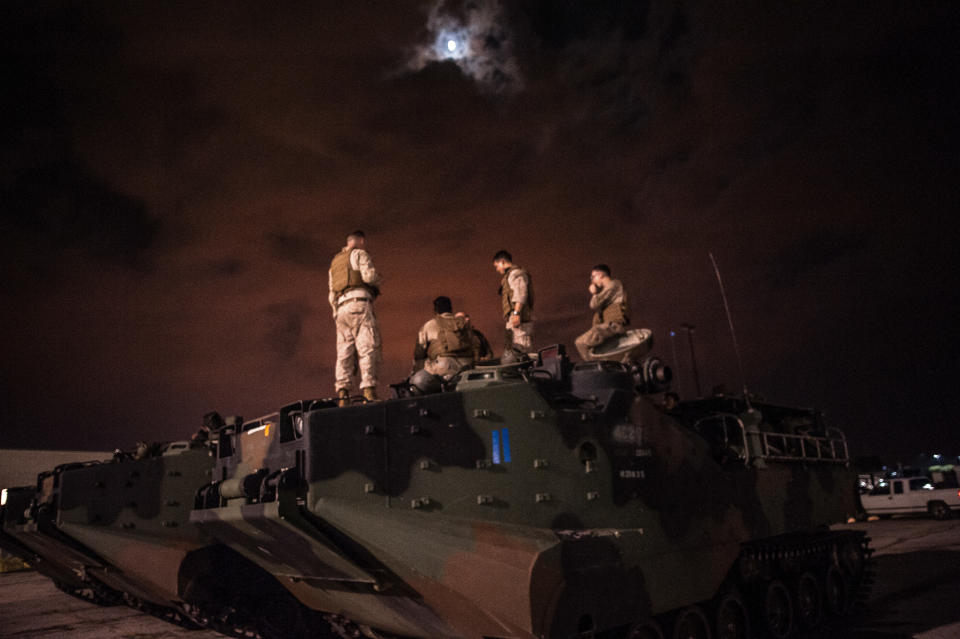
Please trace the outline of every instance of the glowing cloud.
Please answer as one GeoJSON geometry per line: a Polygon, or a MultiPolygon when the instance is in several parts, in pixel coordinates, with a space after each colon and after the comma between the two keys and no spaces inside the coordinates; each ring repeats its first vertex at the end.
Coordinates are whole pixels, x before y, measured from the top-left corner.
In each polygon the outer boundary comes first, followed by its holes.
{"type": "Polygon", "coordinates": [[[405,64],[408,71],[418,71],[435,62],[454,61],[465,75],[473,79],[484,91],[500,94],[516,93],[523,88],[523,79],[513,54],[512,35],[499,2],[494,0],[464,2],[461,7],[453,7],[443,0],[439,0],[429,10],[426,24],[430,40],[416,47],[405,64]]]}

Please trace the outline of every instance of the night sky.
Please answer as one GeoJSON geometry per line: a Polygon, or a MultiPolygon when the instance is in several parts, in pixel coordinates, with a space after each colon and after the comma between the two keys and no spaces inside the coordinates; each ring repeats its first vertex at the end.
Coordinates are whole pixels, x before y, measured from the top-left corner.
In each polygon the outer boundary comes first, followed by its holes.
{"type": "Polygon", "coordinates": [[[381,393],[408,374],[417,329],[432,313],[431,299],[445,293],[500,347],[498,281],[491,255],[505,247],[534,277],[537,295],[535,347],[572,340],[590,325],[587,286],[591,265],[606,262],[631,294],[634,325],[654,329],[657,354],[675,367],[681,397],[695,396],[684,322],[696,324],[695,347],[704,393],[721,383],[734,392],[742,383],[709,251],[721,268],[749,388],[772,401],[820,408],[849,435],[852,454],[960,453],[957,261],[960,161],[960,4],[953,2],[581,2],[577,0],[426,2],[7,2],[0,3],[0,273],[0,447],[109,449],[190,436],[208,410],[255,417],[296,399],[332,396],[335,332],[326,296],[327,266],[349,230],[365,229],[371,256],[386,280],[377,308],[385,346],[381,393]]]}

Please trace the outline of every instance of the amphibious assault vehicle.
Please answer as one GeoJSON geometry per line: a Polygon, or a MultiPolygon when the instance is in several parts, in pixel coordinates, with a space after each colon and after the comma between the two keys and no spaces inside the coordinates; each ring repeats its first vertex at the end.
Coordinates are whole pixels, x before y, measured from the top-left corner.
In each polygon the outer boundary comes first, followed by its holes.
{"type": "Polygon", "coordinates": [[[232,419],[202,446],[174,445],[138,460],[120,454],[112,462],[60,468],[39,478],[38,490],[10,492],[0,543],[11,538],[71,591],[90,589],[104,602],[124,598],[163,614],[235,635],[514,638],[785,637],[845,612],[870,583],[868,540],[858,531],[831,531],[827,526],[854,514],[854,482],[843,432],[826,427],[817,413],[727,395],[685,402],[668,409],[659,402],[670,372],[657,360],[569,362],[562,346],[552,346],[525,363],[469,368],[452,381],[396,385],[396,399],[337,408],[335,400],[301,400],[255,420],[232,419]]]}

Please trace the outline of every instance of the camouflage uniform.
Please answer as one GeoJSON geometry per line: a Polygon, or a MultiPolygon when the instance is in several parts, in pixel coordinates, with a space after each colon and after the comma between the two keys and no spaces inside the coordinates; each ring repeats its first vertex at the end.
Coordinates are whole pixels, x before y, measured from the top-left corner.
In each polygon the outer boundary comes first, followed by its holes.
{"type": "Polygon", "coordinates": [[[574,341],[582,360],[587,361],[593,359],[589,353],[589,349],[599,345],[610,337],[624,333],[629,322],[629,312],[626,293],[621,282],[616,279],[611,279],[604,288],[593,294],[590,301],[590,308],[594,311],[593,324],[589,330],[582,334],[574,341]]]}
{"type": "Polygon", "coordinates": [[[531,277],[528,272],[519,267],[511,265],[502,278],[500,290],[505,323],[505,347],[501,360],[505,363],[523,359],[532,349],[532,336],[534,323],[532,318],[533,300],[533,290],[531,277]],[[513,326],[510,319],[515,304],[521,304],[520,319],[519,325],[513,326]]]}
{"type": "Polygon", "coordinates": [[[464,318],[455,316],[450,312],[445,312],[427,321],[420,330],[414,353],[414,373],[422,368],[435,375],[439,375],[448,380],[464,368],[472,366],[474,359],[473,353],[474,349],[471,330],[464,318]]]}
{"type": "Polygon", "coordinates": [[[353,377],[359,372],[361,388],[376,388],[381,358],[381,339],[377,320],[374,311],[373,300],[378,295],[381,278],[374,268],[369,253],[362,249],[345,247],[333,260],[328,277],[329,299],[337,329],[337,360],[335,372],[335,389],[350,389],[353,377]],[[344,285],[344,280],[338,274],[338,260],[341,264],[345,261],[351,284],[344,285]],[[349,251],[349,260],[343,255],[349,251]]]}

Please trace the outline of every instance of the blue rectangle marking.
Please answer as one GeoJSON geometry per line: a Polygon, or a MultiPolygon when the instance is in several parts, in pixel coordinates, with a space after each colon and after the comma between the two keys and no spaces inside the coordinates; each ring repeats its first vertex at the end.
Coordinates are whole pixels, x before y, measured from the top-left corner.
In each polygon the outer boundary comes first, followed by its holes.
{"type": "Polygon", "coordinates": [[[501,435],[503,450],[503,459],[504,463],[511,463],[511,453],[509,435],[509,429],[504,427],[501,431],[501,435]]]}
{"type": "Polygon", "coordinates": [[[500,435],[499,431],[495,430],[492,433],[492,464],[499,464],[501,460],[500,449],[500,435]]]}

